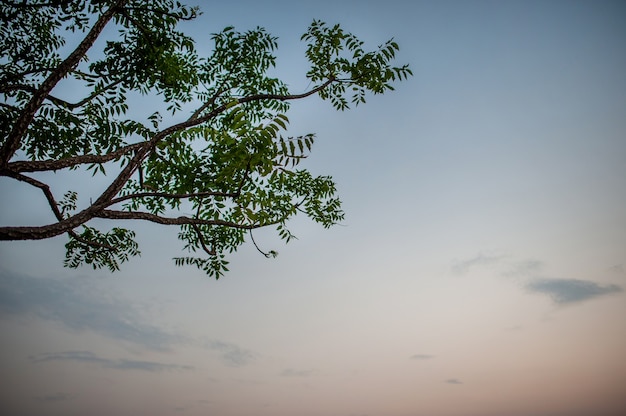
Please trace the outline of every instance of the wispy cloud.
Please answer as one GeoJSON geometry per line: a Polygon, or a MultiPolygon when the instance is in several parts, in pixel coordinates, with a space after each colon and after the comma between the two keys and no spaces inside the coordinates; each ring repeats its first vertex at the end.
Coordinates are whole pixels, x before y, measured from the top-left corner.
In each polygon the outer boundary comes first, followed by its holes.
{"type": "Polygon", "coordinates": [[[472,268],[476,266],[486,266],[496,264],[502,261],[507,256],[501,255],[487,255],[480,252],[478,255],[472,258],[463,260],[458,260],[453,262],[452,269],[453,273],[458,274],[464,274],[468,272],[472,268]]]}
{"type": "Polygon", "coordinates": [[[86,362],[100,364],[106,364],[112,361],[96,356],[94,353],[87,351],[63,351],[65,352],[45,353],[27,357],[31,362],[38,363],[52,361],[69,361],[86,362]]]}
{"type": "Polygon", "coordinates": [[[511,264],[508,269],[503,272],[502,275],[508,277],[529,277],[536,276],[542,271],[544,267],[544,263],[541,261],[533,259],[525,259],[527,260],[518,261],[511,264]]]}
{"type": "Polygon", "coordinates": [[[31,314],[43,319],[61,322],[67,327],[76,331],[91,331],[110,337],[137,344],[152,350],[165,350],[176,344],[186,341],[183,337],[147,323],[148,319],[141,314],[138,309],[128,302],[110,295],[106,296],[101,293],[94,293],[93,289],[74,279],[66,280],[35,278],[10,272],[0,269],[0,314],[9,315],[20,315],[31,314]]]}
{"type": "Polygon", "coordinates": [[[544,262],[534,259],[527,259],[517,260],[508,255],[493,255],[481,253],[471,258],[454,261],[452,267],[453,274],[466,274],[472,269],[482,267],[497,267],[500,271],[500,275],[508,277],[518,277],[525,278],[538,276],[544,268],[544,262]]]}
{"type": "Polygon", "coordinates": [[[75,396],[70,394],[58,392],[57,393],[48,395],[41,396],[37,396],[33,397],[34,400],[41,403],[53,403],[66,401],[74,399],[75,396]]]}
{"type": "Polygon", "coordinates": [[[177,371],[184,370],[191,370],[195,368],[191,366],[156,362],[152,361],[147,361],[120,359],[116,360],[101,357],[89,351],[63,351],[65,352],[46,353],[28,357],[32,363],[41,363],[55,361],[69,361],[89,363],[98,365],[104,368],[123,370],[135,370],[151,372],[177,371]]]}
{"type": "Polygon", "coordinates": [[[572,279],[558,279],[542,278],[533,280],[526,285],[526,289],[531,292],[545,294],[551,297],[554,302],[558,304],[567,304],[585,301],[593,298],[623,291],[621,287],[613,284],[604,286],[599,285],[591,281],[572,279]]]}
{"type": "Polygon", "coordinates": [[[415,354],[408,358],[415,360],[428,360],[434,358],[434,355],[424,354],[415,354]]]}
{"type": "Polygon", "coordinates": [[[289,368],[291,369],[286,369],[281,372],[281,376],[286,377],[307,377],[312,375],[314,371],[310,370],[297,370],[293,369],[289,368]]]}
{"type": "Polygon", "coordinates": [[[183,370],[194,370],[193,366],[148,361],[128,360],[120,360],[112,361],[107,367],[115,369],[126,370],[137,370],[151,372],[178,371],[183,370]]]}
{"type": "Polygon", "coordinates": [[[455,378],[451,378],[453,379],[449,379],[445,380],[445,383],[450,384],[458,385],[463,384],[461,381],[455,378]]]}
{"type": "Polygon", "coordinates": [[[227,365],[234,367],[238,367],[246,365],[255,359],[255,354],[251,351],[240,347],[234,344],[215,340],[205,343],[205,347],[211,350],[219,352],[221,360],[227,365]]]}

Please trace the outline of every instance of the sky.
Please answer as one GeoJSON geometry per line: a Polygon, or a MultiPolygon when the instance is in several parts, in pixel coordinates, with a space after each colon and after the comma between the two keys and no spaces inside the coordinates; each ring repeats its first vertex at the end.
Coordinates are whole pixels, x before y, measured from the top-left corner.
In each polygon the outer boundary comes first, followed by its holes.
{"type": "MultiPolygon", "coordinates": [[[[182,28],[197,39],[199,51],[211,53],[209,35],[231,24],[242,31],[262,26],[279,38],[277,73],[296,94],[307,89],[305,47],[299,38],[314,18],[340,24],[373,48],[392,37],[399,45],[398,64],[410,63],[414,76],[383,96],[369,97],[366,105],[341,113],[317,98],[294,103],[288,115],[293,136],[316,132],[316,144],[305,166],[315,173],[333,175],[347,215],[342,224],[327,230],[301,217],[293,220],[290,228],[299,238],[285,246],[270,229],[254,233],[260,247],[280,252],[276,259],[266,259],[249,243],[229,257],[231,271],[217,282],[192,267],[176,268],[170,259],[181,252],[176,229],[135,223],[142,255],[123,265],[121,272],[62,268],[65,237],[40,242],[0,242],[0,374],[0,410],[15,416],[45,415],[396,416],[616,416],[626,414],[626,3],[618,1],[234,1],[198,3],[205,14],[182,28]]],[[[40,194],[0,179],[0,223],[44,223],[50,218],[40,194]]],[[[70,186],[90,192],[90,176],[48,175],[54,189],[70,186]]]]}

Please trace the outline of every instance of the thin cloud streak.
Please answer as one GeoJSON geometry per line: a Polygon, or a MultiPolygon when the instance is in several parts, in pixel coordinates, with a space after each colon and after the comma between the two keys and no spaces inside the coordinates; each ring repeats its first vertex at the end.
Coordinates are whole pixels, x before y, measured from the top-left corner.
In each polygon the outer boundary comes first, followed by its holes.
{"type": "Polygon", "coordinates": [[[310,370],[300,370],[290,369],[286,369],[282,371],[280,375],[284,377],[307,377],[312,375],[314,371],[310,370]]]}
{"type": "Polygon", "coordinates": [[[28,357],[30,361],[36,364],[57,361],[69,361],[96,364],[104,368],[123,370],[135,370],[151,372],[178,371],[183,370],[194,370],[192,366],[156,362],[152,361],[131,360],[123,359],[116,360],[100,357],[89,351],[62,351],[64,352],[46,353],[28,357]]]}
{"type": "Polygon", "coordinates": [[[544,263],[542,261],[531,259],[516,262],[506,271],[502,273],[503,276],[508,277],[529,277],[536,276],[542,271],[544,267],[544,263]]]}
{"type": "Polygon", "coordinates": [[[606,295],[618,293],[623,291],[622,287],[614,284],[603,286],[597,284],[591,281],[572,279],[560,279],[543,278],[533,280],[526,285],[526,289],[531,292],[548,295],[555,303],[562,305],[580,302],[606,295]]]}
{"type": "Polygon", "coordinates": [[[507,256],[501,255],[487,255],[480,253],[473,258],[459,261],[455,261],[452,267],[452,272],[455,274],[466,274],[472,268],[479,266],[486,266],[499,263],[507,256]]]}
{"type": "Polygon", "coordinates": [[[416,354],[409,357],[409,358],[413,360],[427,360],[432,359],[436,356],[433,355],[425,354],[416,354]]]}
{"type": "Polygon", "coordinates": [[[445,380],[445,383],[449,384],[458,385],[464,384],[461,381],[455,378],[453,378],[451,379],[445,380]]]}

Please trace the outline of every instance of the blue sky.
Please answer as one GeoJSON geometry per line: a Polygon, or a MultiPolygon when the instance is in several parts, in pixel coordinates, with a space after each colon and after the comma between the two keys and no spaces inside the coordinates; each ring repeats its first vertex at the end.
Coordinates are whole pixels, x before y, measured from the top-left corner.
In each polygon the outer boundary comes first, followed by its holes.
{"type": "MultiPolygon", "coordinates": [[[[250,2],[199,2],[205,14],[184,28],[197,39],[199,49],[210,52],[209,34],[231,24],[241,31],[261,26],[279,37],[277,72],[296,93],[306,90],[304,47],[299,38],[313,18],[339,23],[374,47],[392,37],[400,44],[399,63],[410,63],[415,77],[397,85],[397,92],[369,98],[366,105],[341,114],[316,98],[294,103],[289,115],[292,134],[318,134],[307,168],[336,178],[347,216],[342,225],[326,230],[302,218],[291,224],[299,239],[284,247],[271,230],[254,233],[257,243],[280,254],[268,261],[249,245],[230,257],[232,271],[216,282],[193,268],[176,268],[170,259],[180,253],[175,229],[136,223],[142,256],[125,265],[120,273],[62,268],[65,238],[36,242],[2,242],[0,246],[0,367],[8,384],[0,393],[0,404],[13,415],[243,415],[432,416],[545,416],[620,415],[626,413],[626,178],[626,5],[617,1],[423,1],[250,2]]],[[[50,219],[39,195],[3,180],[0,219],[5,225],[17,221],[45,222],[50,219]]],[[[51,178],[55,190],[69,186],[89,193],[93,186],[82,177],[60,174],[51,178]]]]}

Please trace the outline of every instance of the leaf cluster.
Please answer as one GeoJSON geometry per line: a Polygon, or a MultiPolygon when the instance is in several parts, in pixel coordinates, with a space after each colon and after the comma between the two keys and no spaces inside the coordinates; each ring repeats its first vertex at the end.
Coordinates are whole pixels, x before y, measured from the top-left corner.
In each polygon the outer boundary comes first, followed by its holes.
{"type": "Polygon", "coordinates": [[[307,42],[306,56],[311,63],[311,68],[306,75],[314,82],[319,82],[329,78],[338,81],[319,93],[322,99],[329,99],[337,110],[344,110],[349,108],[347,92],[350,96],[350,102],[355,105],[366,102],[366,93],[380,94],[393,89],[392,82],[406,79],[413,74],[408,65],[398,67],[390,65],[399,49],[398,44],[392,39],[379,46],[376,50],[367,52],[363,49],[364,43],[354,35],[343,30],[340,25],[330,26],[320,20],[314,20],[306,33],[302,35],[301,39],[307,42]]]}

